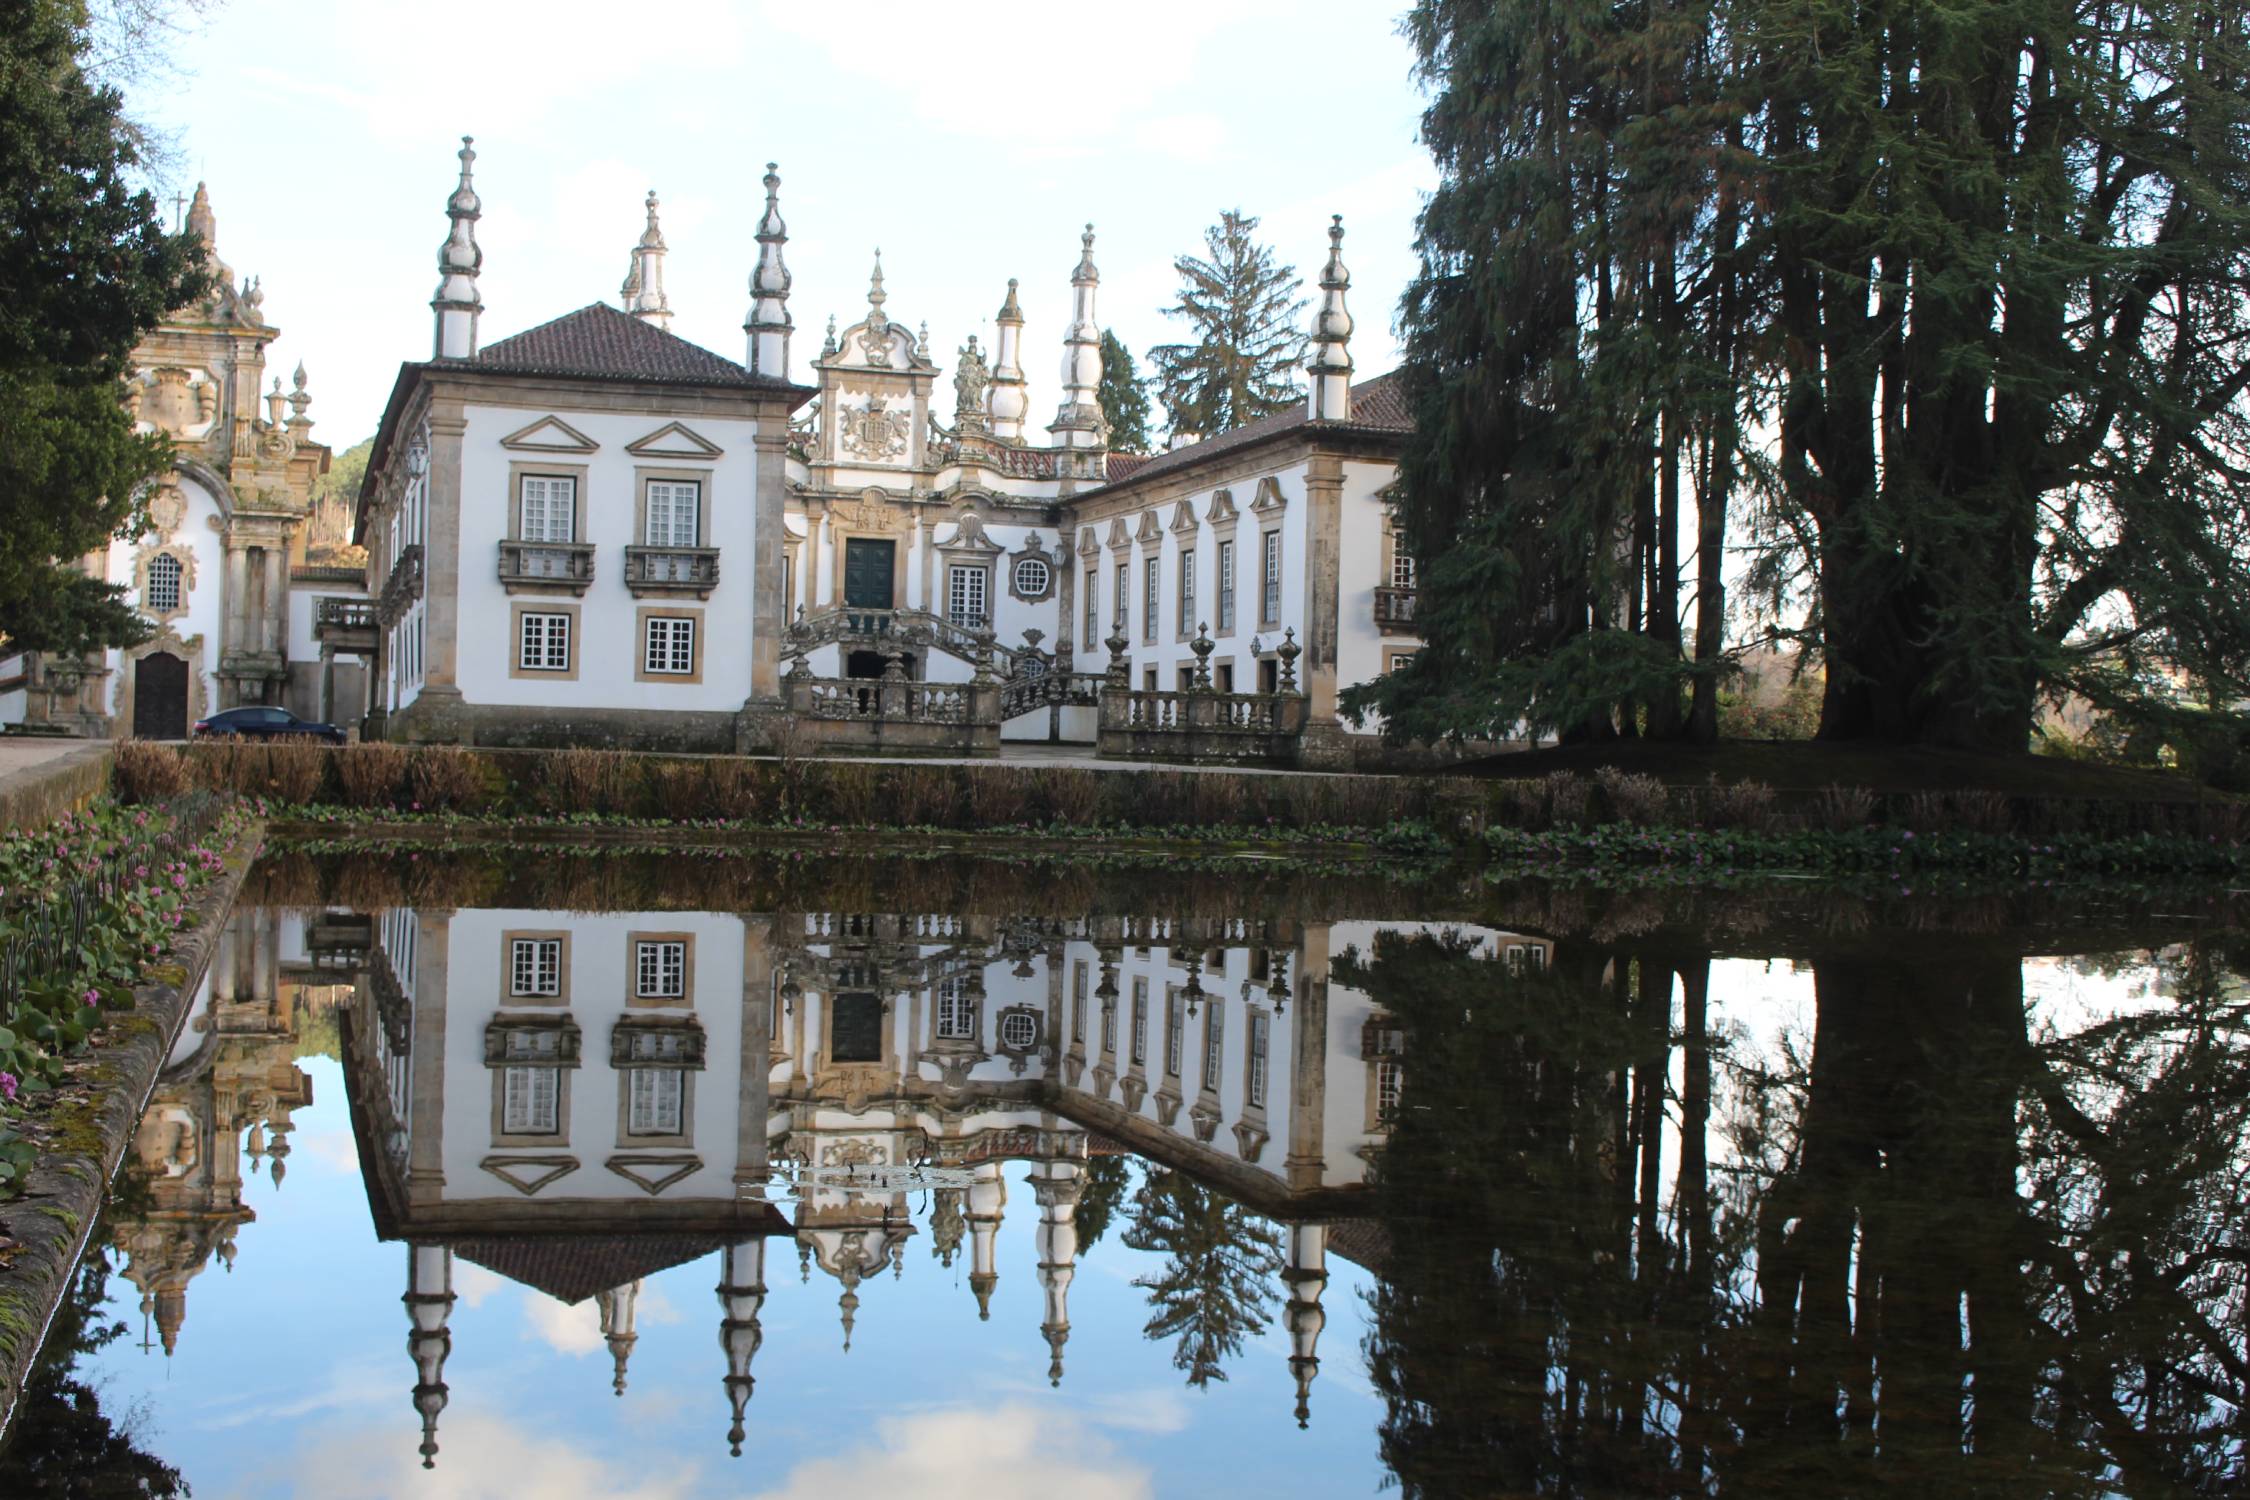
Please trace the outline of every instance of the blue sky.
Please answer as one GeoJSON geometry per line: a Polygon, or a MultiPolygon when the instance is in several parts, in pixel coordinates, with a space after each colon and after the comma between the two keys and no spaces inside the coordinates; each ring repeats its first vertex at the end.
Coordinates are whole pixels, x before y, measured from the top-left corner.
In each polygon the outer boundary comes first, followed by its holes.
{"type": "Polygon", "coordinates": [[[1034,416],[1051,414],[1079,226],[1097,224],[1102,316],[1138,355],[1179,328],[1159,314],[1177,283],[1170,265],[1226,207],[1242,206],[1309,282],[1323,260],[1328,215],[1345,215],[1361,376],[1390,367],[1395,302],[1413,268],[1413,220],[1435,171],[1415,139],[1421,101],[1393,3],[1343,0],[1144,0],[1132,6],[1074,7],[1043,0],[980,0],[973,6],[870,0],[827,6],[744,0],[675,0],[637,5],[404,0],[355,7],[221,0],[180,46],[176,75],[140,90],[136,112],[171,133],[178,163],[166,195],[209,181],[223,256],[241,273],[264,277],[267,315],[284,330],[268,368],[308,367],[319,436],[339,448],[372,432],[399,362],[429,355],[430,297],[460,134],[477,137],[487,342],[600,299],[615,303],[648,188],[661,194],[675,332],[739,359],[763,163],[780,162],[797,333],[792,371],[803,380],[828,313],[857,318],[874,249],[881,246],[893,318],[928,325],[941,366],[971,331],[986,340],[1009,276],[1021,277],[1034,416]]]}
{"type": "Polygon", "coordinates": [[[1227,1366],[1229,1379],[1196,1393],[1169,1364],[1170,1346],[1142,1339],[1146,1295],[1129,1282],[1162,1262],[1123,1246],[1115,1229],[1082,1257],[1073,1287],[1065,1383],[1048,1387],[1030,1191],[1012,1181],[990,1322],[978,1322],[964,1254],[949,1271],[932,1259],[926,1229],[909,1240],[903,1277],[865,1283],[851,1352],[841,1350],[834,1282],[818,1271],[803,1285],[789,1240],[770,1242],[763,1327],[743,1458],[728,1459],[715,1257],[677,1267],[644,1284],[627,1395],[615,1397],[593,1302],[566,1307],[459,1259],[439,1465],[421,1472],[404,1309],[405,1247],[376,1241],[353,1149],[341,1071],[333,1061],[304,1058],[316,1103],[299,1113],[285,1186],[252,1179],[232,1273],[213,1263],[190,1283],[186,1319],[175,1356],[140,1350],[136,1292],[113,1276],[111,1311],[134,1329],[90,1363],[109,1413],[134,1412],[141,1445],[179,1467],[199,1495],[367,1500],[594,1494],[652,1500],[719,1494],[790,1500],[845,1494],[916,1494],[924,1500],[1143,1500],[1151,1495],[1233,1497],[1244,1493],[1243,1439],[1258,1445],[1256,1492],[1326,1497],[1374,1494],[1382,1483],[1374,1435],[1380,1412],[1359,1356],[1367,1275],[1333,1256],[1311,1428],[1296,1430],[1278,1283],[1272,1325],[1227,1366]]]}

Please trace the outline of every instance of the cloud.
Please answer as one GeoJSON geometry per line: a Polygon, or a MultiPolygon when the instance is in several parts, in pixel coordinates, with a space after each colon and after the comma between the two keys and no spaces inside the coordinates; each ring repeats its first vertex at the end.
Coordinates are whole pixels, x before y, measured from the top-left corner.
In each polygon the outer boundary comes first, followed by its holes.
{"type": "Polygon", "coordinates": [[[343,1174],[356,1181],[360,1175],[360,1163],[354,1139],[346,1129],[297,1132],[292,1139],[292,1148],[299,1162],[308,1157],[323,1166],[343,1174]]]}
{"type": "Polygon", "coordinates": [[[606,1500],[680,1500],[701,1490],[698,1466],[667,1462],[655,1450],[641,1449],[627,1462],[609,1462],[552,1433],[533,1433],[501,1417],[482,1412],[447,1411],[439,1425],[440,1452],[434,1470],[422,1471],[416,1446],[414,1412],[401,1401],[398,1424],[353,1430],[312,1432],[294,1455],[260,1477],[256,1489],[335,1500],[386,1500],[408,1494],[420,1500],[510,1500],[523,1496],[602,1496],[606,1500]]]}
{"type": "Polygon", "coordinates": [[[598,1303],[592,1299],[568,1306],[544,1294],[526,1291],[523,1309],[532,1334],[558,1353],[573,1356],[582,1356],[604,1347],[598,1303]]]}
{"type": "Polygon", "coordinates": [[[1140,1500],[1154,1493],[1149,1469],[1121,1454],[1092,1421],[1046,1404],[1021,1403],[980,1410],[960,1408],[881,1420],[874,1441],[838,1457],[813,1459],[799,1464],[776,1489],[762,1492],[761,1500],[826,1500],[835,1495],[911,1493],[919,1500],[1043,1500],[1065,1493],[1077,1500],[1140,1500]]]}
{"type": "Polygon", "coordinates": [[[411,1384],[412,1364],[402,1356],[396,1360],[370,1360],[332,1367],[318,1386],[286,1395],[270,1391],[222,1395],[216,1410],[196,1414],[194,1421],[198,1427],[218,1429],[291,1420],[329,1411],[364,1411],[396,1399],[403,1382],[411,1384]]]}
{"type": "Polygon", "coordinates": [[[453,1263],[452,1283],[455,1293],[466,1307],[476,1308],[496,1292],[510,1285],[508,1281],[496,1273],[457,1256],[453,1263]]]}

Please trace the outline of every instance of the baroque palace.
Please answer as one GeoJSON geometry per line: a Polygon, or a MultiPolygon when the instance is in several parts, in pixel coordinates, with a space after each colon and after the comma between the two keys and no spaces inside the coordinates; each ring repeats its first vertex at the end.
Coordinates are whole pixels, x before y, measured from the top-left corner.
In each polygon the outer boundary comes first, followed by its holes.
{"type": "MultiPolygon", "coordinates": [[[[598,302],[493,343],[482,340],[475,152],[465,137],[440,263],[431,357],[400,368],[343,544],[341,516],[312,515],[307,496],[328,452],[309,441],[303,384],[256,420],[259,351],[270,338],[252,283],[152,338],[139,410],[182,440],[176,522],[106,560],[165,631],[125,660],[31,666],[35,712],[88,733],[174,734],[205,709],[265,701],[412,742],[754,751],[787,741],[803,751],[997,754],[1005,741],[1075,741],[1112,756],[1345,766],[1378,748],[1336,714],[1339,690],[1387,671],[1415,649],[1413,561],[1395,545],[1385,496],[1409,422],[1392,378],[1354,382],[1341,219],[1330,230],[1300,407],[1153,457],[1112,452],[1097,395],[1101,372],[1094,229],[1083,234],[1061,346],[1062,403],[1034,442],[1017,282],[1008,281],[991,350],[970,337],[954,358],[948,403],[927,331],[892,314],[878,257],[858,321],[827,328],[804,385],[792,380],[791,282],[776,171],[766,171],[740,363],[673,335],[655,194],[616,307],[598,302]]],[[[214,244],[208,205],[199,191],[194,228],[214,244]]]]}

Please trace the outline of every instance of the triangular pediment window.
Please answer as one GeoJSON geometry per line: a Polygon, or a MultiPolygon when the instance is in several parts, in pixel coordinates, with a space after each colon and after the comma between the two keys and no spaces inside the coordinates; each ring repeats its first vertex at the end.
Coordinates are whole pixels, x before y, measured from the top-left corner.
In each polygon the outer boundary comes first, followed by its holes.
{"type": "Polygon", "coordinates": [[[548,453],[593,453],[600,445],[555,415],[548,415],[501,439],[501,446],[512,450],[548,453]]]}
{"type": "Polygon", "coordinates": [[[723,451],[719,446],[680,422],[672,422],[627,445],[627,451],[637,456],[707,460],[721,457],[723,451]]]}

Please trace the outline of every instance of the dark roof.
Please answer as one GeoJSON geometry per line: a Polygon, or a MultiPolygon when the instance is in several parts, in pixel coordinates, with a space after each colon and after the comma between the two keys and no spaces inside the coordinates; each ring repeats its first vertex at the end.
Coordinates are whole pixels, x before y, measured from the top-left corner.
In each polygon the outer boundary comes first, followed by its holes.
{"type": "MultiPolygon", "coordinates": [[[[1291,430],[1310,426],[1304,401],[1299,401],[1286,410],[1219,435],[1142,460],[1130,461],[1121,473],[1117,455],[1112,455],[1106,482],[1137,481],[1180,468],[1216,455],[1255,445],[1291,430]]],[[[1413,428],[1396,370],[1351,386],[1351,417],[1342,421],[1324,421],[1317,426],[1323,430],[1356,433],[1404,434],[1413,428]]]]}
{"type": "Polygon", "coordinates": [[[1115,481],[1128,477],[1137,472],[1151,461],[1151,456],[1112,452],[1106,455],[1105,479],[1109,481],[1115,481]]]}
{"type": "Polygon", "coordinates": [[[518,1236],[456,1240],[450,1245],[455,1253],[484,1268],[570,1304],[711,1253],[725,1242],[714,1236],[661,1234],[589,1236],[518,1236]]]}
{"type": "Polygon", "coordinates": [[[670,383],[786,387],[786,382],[751,375],[739,364],[602,303],[596,303],[489,345],[467,360],[433,360],[433,367],[473,367],[518,373],[670,383]]]}

